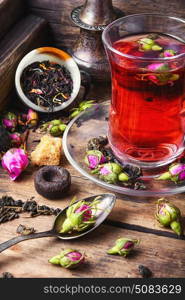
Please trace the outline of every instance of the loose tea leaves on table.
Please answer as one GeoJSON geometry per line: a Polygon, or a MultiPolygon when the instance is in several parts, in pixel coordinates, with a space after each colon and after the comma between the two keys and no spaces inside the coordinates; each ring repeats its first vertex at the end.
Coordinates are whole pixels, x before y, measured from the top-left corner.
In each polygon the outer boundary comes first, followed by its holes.
{"type": "Polygon", "coordinates": [[[33,227],[29,228],[31,227],[27,227],[24,225],[20,224],[17,228],[16,233],[20,234],[21,235],[28,235],[36,232],[36,231],[33,227]]]}
{"type": "Polygon", "coordinates": [[[48,61],[44,61],[40,62],[39,61],[31,64],[26,67],[23,71],[21,78],[21,83],[23,91],[28,98],[35,104],[42,107],[48,107],[52,111],[55,106],[58,106],[69,99],[72,92],[73,86],[73,82],[69,71],[63,66],[59,64],[48,61]]]}
{"type": "Polygon", "coordinates": [[[0,224],[5,222],[10,221],[16,218],[19,218],[19,214],[23,212],[28,212],[30,215],[30,217],[35,217],[41,215],[57,215],[61,212],[61,208],[51,208],[45,205],[38,205],[36,201],[31,198],[31,199],[24,202],[21,200],[15,200],[11,197],[7,196],[2,196],[2,198],[0,198],[0,224]]]}
{"type": "Polygon", "coordinates": [[[152,274],[151,270],[147,267],[143,265],[139,265],[138,268],[139,272],[143,278],[148,278],[152,276],[152,274]]]}
{"type": "Polygon", "coordinates": [[[3,152],[5,152],[10,148],[11,144],[11,139],[8,133],[4,127],[0,125],[0,153],[3,152]]]}
{"type": "Polygon", "coordinates": [[[77,250],[69,249],[67,249],[62,251],[57,255],[53,257],[49,260],[49,262],[55,265],[59,265],[67,269],[72,269],[76,268],[80,265],[84,263],[85,259],[85,255],[79,251],[77,250]]]}
{"type": "Polygon", "coordinates": [[[14,276],[9,272],[3,272],[1,276],[0,277],[1,278],[14,278],[14,276]]]}
{"type": "Polygon", "coordinates": [[[10,221],[14,219],[19,218],[18,209],[16,209],[8,207],[9,208],[5,207],[0,207],[0,224],[6,222],[6,221],[10,221]]]}

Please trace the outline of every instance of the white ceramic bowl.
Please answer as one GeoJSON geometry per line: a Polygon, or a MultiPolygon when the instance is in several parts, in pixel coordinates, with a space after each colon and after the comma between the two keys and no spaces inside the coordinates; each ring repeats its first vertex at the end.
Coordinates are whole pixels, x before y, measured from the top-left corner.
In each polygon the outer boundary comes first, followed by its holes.
{"type": "Polygon", "coordinates": [[[41,112],[51,112],[46,108],[40,107],[34,103],[30,100],[26,96],[23,91],[20,83],[20,79],[23,71],[27,66],[37,61],[41,62],[45,60],[48,60],[66,67],[66,69],[70,72],[73,82],[73,89],[70,98],[59,106],[54,107],[53,112],[61,111],[69,106],[75,99],[80,89],[81,81],[81,77],[79,69],[76,63],[72,57],[67,53],[62,50],[56,48],[50,47],[44,47],[38,48],[33,50],[23,57],[18,66],[16,71],[15,78],[15,85],[17,93],[19,97],[24,103],[26,105],[36,111],[41,112]]]}

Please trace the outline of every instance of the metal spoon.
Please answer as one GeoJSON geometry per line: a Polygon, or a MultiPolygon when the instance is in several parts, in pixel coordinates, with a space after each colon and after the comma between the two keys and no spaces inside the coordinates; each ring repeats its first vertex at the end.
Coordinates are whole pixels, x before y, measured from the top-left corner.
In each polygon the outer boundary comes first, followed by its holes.
{"type": "Polygon", "coordinates": [[[0,252],[1,252],[14,245],[20,242],[25,240],[46,237],[51,237],[51,236],[60,238],[61,239],[66,240],[75,239],[85,235],[92,231],[100,225],[107,217],[113,208],[115,203],[116,197],[114,194],[109,193],[105,194],[102,194],[94,196],[93,196],[83,199],[85,201],[92,202],[95,198],[96,197],[100,197],[99,200],[100,201],[98,205],[97,205],[96,220],[95,224],[93,226],[82,232],[74,232],[70,234],[63,234],[59,233],[63,223],[66,218],[66,210],[70,207],[68,206],[61,211],[56,218],[53,225],[52,229],[48,231],[35,233],[28,235],[24,235],[15,237],[5,242],[0,244],[0,252]]]}

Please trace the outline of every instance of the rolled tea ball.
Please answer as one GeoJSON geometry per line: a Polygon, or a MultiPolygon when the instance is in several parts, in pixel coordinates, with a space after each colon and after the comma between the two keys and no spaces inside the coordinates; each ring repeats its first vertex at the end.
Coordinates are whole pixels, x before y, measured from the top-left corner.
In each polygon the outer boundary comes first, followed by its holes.
{"type": "Polygon", "coordinates": [[[48,199],[57,199],[61,198],[69,191],[71,184],[71,176],[68,170],[62,167],[58,166],[44,166],[37,171],[34,178],[34,182],[35,188],[38,193],[44,197],[48,199]]]}

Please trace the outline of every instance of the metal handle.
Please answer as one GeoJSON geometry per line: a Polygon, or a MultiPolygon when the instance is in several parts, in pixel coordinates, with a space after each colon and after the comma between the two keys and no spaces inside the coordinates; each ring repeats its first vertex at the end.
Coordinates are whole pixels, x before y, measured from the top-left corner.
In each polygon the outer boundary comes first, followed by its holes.
{"type": "Polygon", "coordinates": [[[35,233],[28,235],[23,235],[15,237],[5,242],[0,244],[0,252],[2,252],[8,248],[9,248],[14,245],[22,241],[32,239],[45,237],[49,237],[54,236],[56,235],[54,231],[51,230],[49,231],[35,233]]]}

